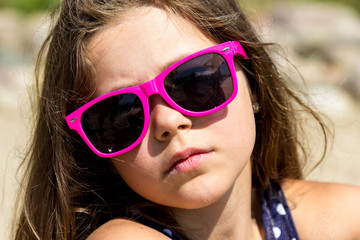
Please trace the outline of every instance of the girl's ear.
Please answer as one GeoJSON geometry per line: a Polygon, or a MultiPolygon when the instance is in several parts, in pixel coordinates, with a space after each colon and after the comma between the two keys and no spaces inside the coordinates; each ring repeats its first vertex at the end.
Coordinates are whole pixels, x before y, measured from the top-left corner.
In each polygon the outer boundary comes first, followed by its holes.
{"type": "Polygon", "coordinates": [[[258,101],[258,97],[256,93],[257,92],[252,92],[251,94],[251,98],[252,106],[254,113],[256,113],[260,112],[261,107],[258,101]]]}
{"type": "Polygon", "coordinates": [[[258,102],[254,102],[252,105],[252,106],[254,113],[256,113],[260,112],[261,107],[259,103],[258,102]]]}

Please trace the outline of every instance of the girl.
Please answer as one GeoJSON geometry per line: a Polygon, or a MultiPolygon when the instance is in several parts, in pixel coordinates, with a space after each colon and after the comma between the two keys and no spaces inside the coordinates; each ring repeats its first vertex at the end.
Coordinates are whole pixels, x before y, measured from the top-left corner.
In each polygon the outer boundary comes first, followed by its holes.
{"type": "Polygon", "coordinates": [[[360,239],[358,224],[360,191],[355,187],[331,184],[302,181],[302,164],[305,160],[299,134],[299,123],[295,114],[298,108],[308,111],[319,123],[326,137],[326,129],[316,113],[308,107],[288,88],[262,43],[258,39],[247,20],[234,1],[190,0],[63,0],[59,15],[41,51],[38,66],[44,61],[44,68],[38,68],[39,101],[32,143],[26,159],[26,186],[15,239],[296,239],[360,239]]]}

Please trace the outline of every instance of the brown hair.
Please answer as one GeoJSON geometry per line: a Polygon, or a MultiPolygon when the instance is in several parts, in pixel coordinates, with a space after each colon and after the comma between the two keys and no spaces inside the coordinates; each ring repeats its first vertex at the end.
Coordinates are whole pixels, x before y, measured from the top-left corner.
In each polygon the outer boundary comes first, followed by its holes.
{"type": "Polygon", "coordinates": [[[132,191],[112,169],[108,161],[96,157],[66,125],[64,119],[65,115],[89,100],[95,90],[91,63],[87,56],[87,45],[94,35],[108,23],[133,8],[148,5],[161,8],[172,14],[178,15],[189,21],[212,39],[218,42],[233,40],[242,42],[249,57],[247,60],[238,59],[245,71],[252,90],[261,106],[261,111],[256,116],[256,142],[252,157],[253,184],[257,188],[265,188],[273,181],[281,181],[287,178],[302,178],[302,171],[299,150],[304,150],[298,132],[299,123],[294,114],[299,107],[309,112],[319,122],[326,136],[324,124],[313,110],[305,105],[287,85],[266,50],[267,45],[260,42],[243,12],[239,10],[235,0],[64,0],[56,13],[60,13],[40,52],[37,65],[38,104],[31,144],[23,163],[25,170],[23,198],[14,239],[83,239],[103,223],[118,216],[130,216],[129,211],[135,209],[163,224],[171,227],[186,240],[186,234],[176,229],[176,223],[170,212],[164,207],[150,203],[132,191]]]}

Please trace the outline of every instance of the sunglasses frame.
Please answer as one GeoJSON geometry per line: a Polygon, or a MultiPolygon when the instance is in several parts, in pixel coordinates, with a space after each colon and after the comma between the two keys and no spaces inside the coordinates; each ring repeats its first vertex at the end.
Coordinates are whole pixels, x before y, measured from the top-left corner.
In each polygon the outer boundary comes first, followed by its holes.
{"type": "Polygon", "coordinates": [[[100,157],[107,158],[114,157],[129,151],[136,147],[144,138],[148,130],[150,118],[150,112],[148,98],[154,94],[158,94],[173,108],[183,114],[190,116],[197,117],[211,114],[221,109],[230,103],[236,96],[238,89],[234,60],[234,55],[246,58],[248,58],[243,48],[239,42],[235,41],[230,41],[214,46],[210,47],[190,55],[175,63],[161,73],[153,79],[142,84],[123,89],[117,90],[98,97],[87,103],[70,114],[65,117],[66,122],[71,130],[75,130],[94,153],[100,157]],[[209,53],[218,53],[224,58],[230,70],[233,83],[233,92],[230,98],[216,108],[201,112],[196,112],[190,111],[181,107],[174,102],[165,90],[164,81],[167,76],[175,69],[184,63],[194,58],[209,53]],[[103,100],[116,95],[124,94],[126,93],[131,93],[136,95],[141,100],[144,113],[144,124],[142,132],[136,141],[126,148],[115,152],[104,153],[95,148],[86,135],[81,124],[81,118],[83,113],[93,105],[103,100]]]}

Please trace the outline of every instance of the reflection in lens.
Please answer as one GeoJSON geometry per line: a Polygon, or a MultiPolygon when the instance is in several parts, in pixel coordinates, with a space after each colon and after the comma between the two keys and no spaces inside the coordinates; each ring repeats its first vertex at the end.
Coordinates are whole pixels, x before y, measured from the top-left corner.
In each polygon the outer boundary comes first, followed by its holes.
{"type": "Polygon", "coordinates": [[[206,111],[214,108],[225,102],[232,95],[233,89],[233,83],[230,70],[225,59],[220,54],[214,53],[209,53],[192,59],[173,70],[166,78],[164,83],[166,92],[178,105],[185,109],[196,112],[206,111]]]}
{"type": "Polygon", "coordinates": [[[137,140],[141,134],[144,124],[144,114],[141,100],[134,94],[128,93],[126,94],[116,95],[103,100],[92,106],[83,113],[81,120],[82,127],[86,135],[95,148],[104,153],[110,153],[122,150],[129,146],[137,140]]]}

